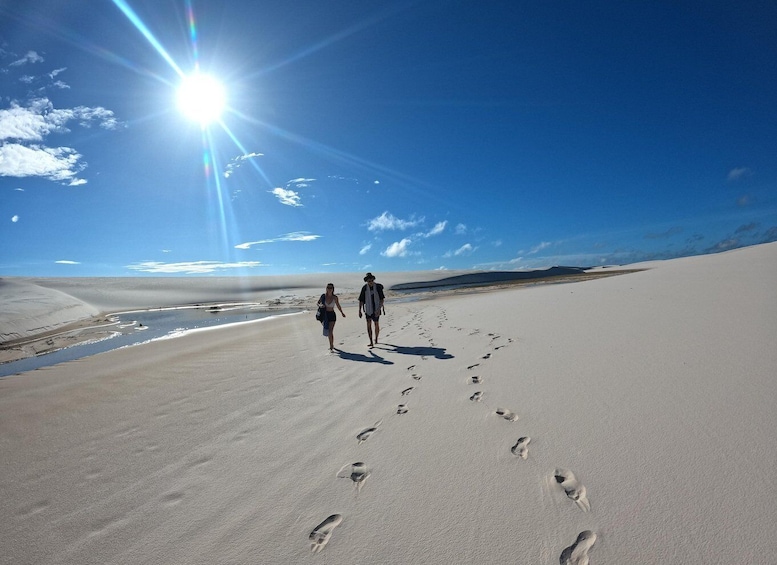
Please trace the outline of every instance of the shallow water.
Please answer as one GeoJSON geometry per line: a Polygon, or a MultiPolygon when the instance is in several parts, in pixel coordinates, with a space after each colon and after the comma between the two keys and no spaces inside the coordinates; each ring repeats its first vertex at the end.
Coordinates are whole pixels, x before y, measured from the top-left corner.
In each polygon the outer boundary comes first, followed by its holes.
{"type": "Polygon", "coordinates": [[[213,327],[297,312],[301,309],[270,310],[242,306],[217,309],[200,307],[190,308],[161,309],[127,312],[115,314],[116,323],[109,328],[111,335],[98,341],[88,341],[37,356],[0,364],[0,378],[3,377],[82,358],[112,350],[170,337],[185,331],[201,328],[213,327]]]}

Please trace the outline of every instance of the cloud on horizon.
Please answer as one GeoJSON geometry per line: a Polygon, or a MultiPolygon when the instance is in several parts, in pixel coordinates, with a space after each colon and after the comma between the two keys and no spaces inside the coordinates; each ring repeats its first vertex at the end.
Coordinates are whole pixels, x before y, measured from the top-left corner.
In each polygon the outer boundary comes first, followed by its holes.
{"type": "Polygon", "coordinates": [[[160,262],[142,262],[125,266],[125,268],[135,271],[142,272],[160,274],[208,274],[213,272],[240,269],[249,269],[263,266],[259,261],[251,261],[228,263],[216,261],[194,261],[192,262],[166,263],[160,262]]]}

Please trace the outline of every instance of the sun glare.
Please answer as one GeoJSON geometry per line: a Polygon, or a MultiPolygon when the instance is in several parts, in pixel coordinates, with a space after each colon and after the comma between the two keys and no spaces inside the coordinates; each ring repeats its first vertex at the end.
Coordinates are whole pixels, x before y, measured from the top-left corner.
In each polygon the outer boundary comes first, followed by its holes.
{"type": "Polygon", "coordinates": [[[188,118],[204,125],[217,121],[220,117],[225,103],[225,91],[220,82],[211,76],[197,73],[184,78],[178,89],[177,97],[179,110],[188,118]]]}

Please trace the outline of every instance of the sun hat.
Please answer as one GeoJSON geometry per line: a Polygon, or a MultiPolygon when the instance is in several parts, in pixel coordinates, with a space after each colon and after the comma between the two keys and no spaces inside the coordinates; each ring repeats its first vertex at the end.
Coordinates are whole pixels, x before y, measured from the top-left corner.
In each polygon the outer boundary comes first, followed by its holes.
{"type": "Polygon", "coordinates": [[[371,280],[375,280],[375,276],[370,272],[369,272],[365,275],[364,280],[366,282],[371,279],[371,280]]]}

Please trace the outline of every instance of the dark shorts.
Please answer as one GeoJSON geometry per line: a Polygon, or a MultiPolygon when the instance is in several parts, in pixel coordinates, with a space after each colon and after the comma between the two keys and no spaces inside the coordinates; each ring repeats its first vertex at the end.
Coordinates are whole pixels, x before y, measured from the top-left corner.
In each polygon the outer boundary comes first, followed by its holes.
{"type": "Polygon", "coordinates": [[[372,315],[367,315],[365,312],[365,317],[369,320],[371,320],[377,323],[378,321],[379,323],[380,314],[378,313],[376,313],[372,315]]]}
{"type": "Polygon", "coordinates": [[[326,311],[325,314],[325,320],[329,321],[330,322],[335,322],[336,320],[336,315],[335,311],[326,311]]]}

